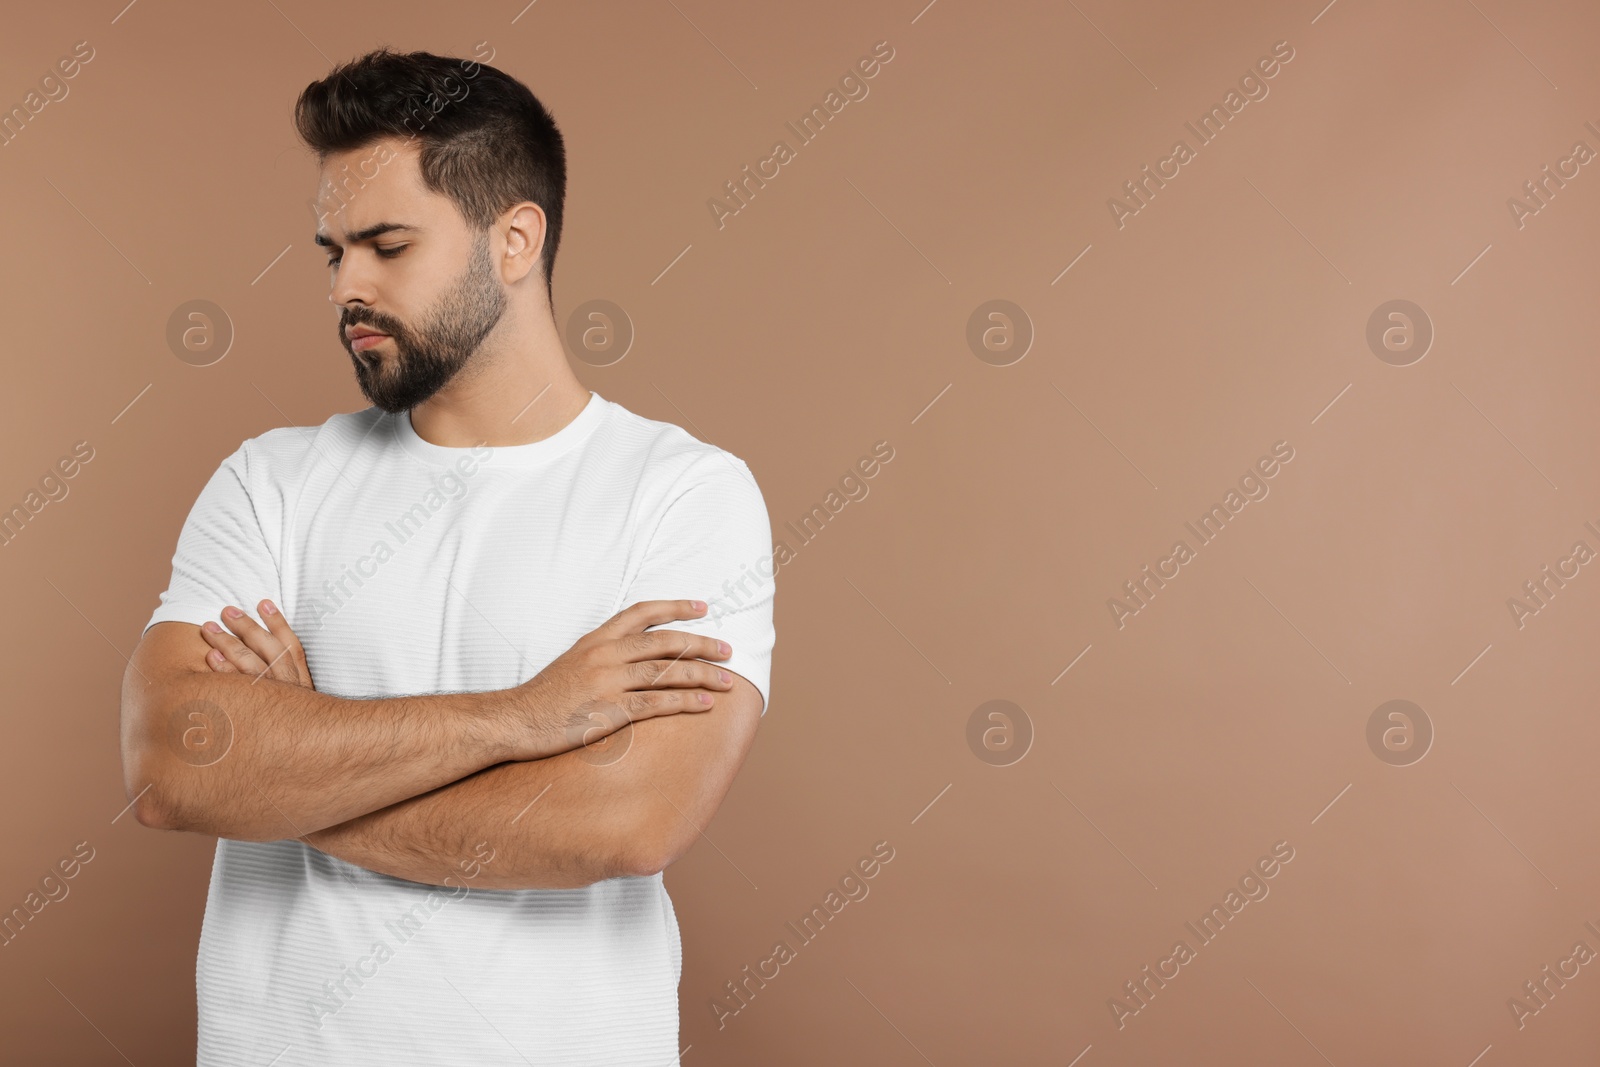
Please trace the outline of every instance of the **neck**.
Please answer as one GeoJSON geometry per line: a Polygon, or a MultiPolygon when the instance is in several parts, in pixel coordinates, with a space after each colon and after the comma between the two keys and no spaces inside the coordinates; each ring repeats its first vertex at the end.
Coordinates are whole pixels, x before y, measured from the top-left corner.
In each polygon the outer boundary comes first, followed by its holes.
{"type": "Polygon", "coordinates": [[[589,391],[571,371],[562,340],[546,305],[537,313],[517,318],[510,308],[468,363],[443,390],[410,410],[411,426],[424,441],[446,447],[470,447],[480,443],[500,448],[531,443],[551,436],[572,421],[589,401],[589,391]]]}

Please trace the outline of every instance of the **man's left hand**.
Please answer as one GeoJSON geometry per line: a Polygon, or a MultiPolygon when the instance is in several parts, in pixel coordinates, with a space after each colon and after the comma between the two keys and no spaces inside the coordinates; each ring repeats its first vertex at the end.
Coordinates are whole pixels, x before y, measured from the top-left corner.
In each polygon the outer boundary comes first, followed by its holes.
{"type": "Polygon", "coordinates": [[[213,622],[200,627],[202,637],[214,650],[207,655],[207,662],[213,671],[221,673],[245,673],[315,689],[302,645],[274,603],[264,599],[256,606],[266,624],[265,628],[241,610],[228,606],[222,612],[223,629],[213,622]]]}

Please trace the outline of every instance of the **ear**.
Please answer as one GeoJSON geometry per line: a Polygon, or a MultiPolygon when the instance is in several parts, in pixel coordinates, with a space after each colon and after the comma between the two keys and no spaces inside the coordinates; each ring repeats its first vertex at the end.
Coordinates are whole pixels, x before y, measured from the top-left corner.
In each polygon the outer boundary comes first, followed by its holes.
{"type": "Polygon", "coordinates": [[[508,285],[517,282],[530,273],[538,273],[539,262],[547,231],[547,221],[543,209],[531,201],[524,201],[511,207],[503,216],[499,230],[504,236],[505,249],[499,267],[502,278],[508,285]]]}

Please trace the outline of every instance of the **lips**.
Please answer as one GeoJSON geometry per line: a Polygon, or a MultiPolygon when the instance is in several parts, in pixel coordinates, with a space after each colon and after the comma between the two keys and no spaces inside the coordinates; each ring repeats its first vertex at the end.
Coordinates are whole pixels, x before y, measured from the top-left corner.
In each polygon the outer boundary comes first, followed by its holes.
{"type": "Polygon", "coordinates": [[[360,352],[374,347],[382,342],[388,335],[364,325],[355,325],[347,328],[345,332],[347,340],[350,345],[352,352],[360,352]]]}

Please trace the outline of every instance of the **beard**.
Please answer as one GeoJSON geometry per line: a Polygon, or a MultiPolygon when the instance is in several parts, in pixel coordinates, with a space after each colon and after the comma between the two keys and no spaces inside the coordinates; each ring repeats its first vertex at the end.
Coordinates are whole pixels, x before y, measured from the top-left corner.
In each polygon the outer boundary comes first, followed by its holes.
{"type": "Polygon", "coordinates": [[[428,319],[414,330],[389,316],[360,306],[345,309],[340,325],[340,339],[350,354],[359,386],[370,403],[391,414],[406,411],[430,399],[459,373],[502,317],[507,302],[490,265],[487,233],[475,239],[467,267],[455,284],[442,295],[428,319]],[[378,353],[384,342],[357,354],[344,330],[359,324],[388,335],[395,351],[391,358],[378,353]]]}

